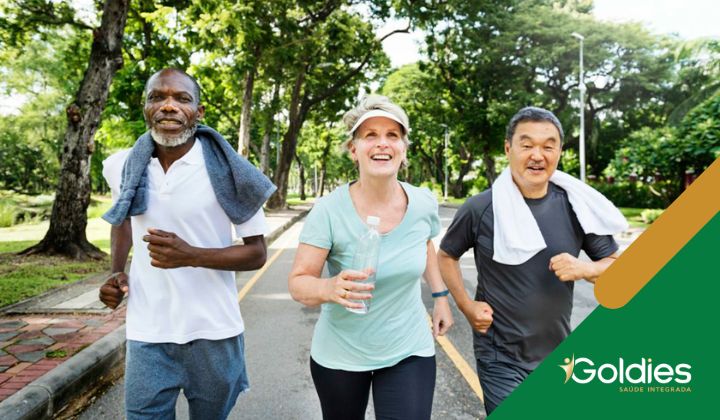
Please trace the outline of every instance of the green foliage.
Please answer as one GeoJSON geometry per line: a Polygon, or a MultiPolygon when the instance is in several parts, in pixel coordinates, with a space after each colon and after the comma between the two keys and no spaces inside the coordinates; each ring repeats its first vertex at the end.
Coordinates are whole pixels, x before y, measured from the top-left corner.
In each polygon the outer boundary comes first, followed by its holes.
{"type": "MultiPolygon", "coordinates": [[[[49,219],[54,198],[53,195],[44,195],[32,196],[6,191],[0,190],[0,227],[7,227],[25,223],[34,223],[49,219]]],[[[106,212],[111,206],[111,200],[109,196],[93,196],[88,211],[88,219],[97,218],[106,212]]]]}
{"type": "Polygon", "coordinates": [[[301,132],[297,152],[303,163],[308,178],[311,184],[315,169],[317,169],[318,176],[325,185],[324,192],[329,192],[333,187],[356,177],[356,170],[346,151],[341,147],[346,138],[346,134],[339,124],[330,123],[321,125],[311,121],[305,124],[301,132]]]}
{"type": "Polygon", "coordinates": [[[10,116],[0,119],[0,163],[0,188],[11,189],[18,192],[36,194],[46,191],[54,187],[59,171],[59,165],[53,149],[55,145],[48,141],[34,137],[27,137],[28,132],[23,132],[21,128],[22,123],[30,123],[29,119],[10,116]],[[13,124],[20,121],[21,124],[13,124]]]}
{"type": "MultiPolygon", "coordinates": [[[[408,115],[411,128],[409,138],[411,142],[408,152],[408,181],[411,182],[431,179],[436,183],[440,184],[444,182],[444,170],[445,158],[443,154],[445,127],[449,121],[448,102],[442,99],[444,93],[442,88],[435,79],[421,69],[419,65],[415,63],[401,67],[390,74],[380,89],[380,93],[387,96],[394,102],[402,107],[408,115]]],[[[451,167],[457,171],[460,164],[457,153],[453,153],[452,146],[448,152],[451,167]]]]}
{"type": "Polygon", "coordinates": [[[716,94],[697,106],[685,116],[678,130],[678,136],[681,141],[681,150],[684,164],[699,173],[712,163],[720,154],[720,90],[716,94]]]}
{"type": "Polygon", "coordinates": [[[37,196],[29,196],[8,191],[0,190],[0,227],[9,227],[21,223],[36,222],[48,218],[49,216],[52,204],[52,196],[45,195],[37,196]]]}
{"type": "Polygon", "coordinates": [[[657,209],[644,209],[641,213],[641,217],[644,223],[648,224],[652,224],[664,211],[665,210],[657,209]]]}
{"type": "MultiPolygon", "coordinates": [[[[568,34],[576,31],[585,35],[584,45],[587,92],[587,157],[593,173],[611,175],[624,182],[632,173],[660,195],[662,204],[673,200],[682,190],[682,177],[688,168],[700,172],[720,154],[720,43],[716,40],[686,42],[655,36],[637,24],[616,24],[594,20],[591,0],[556,1],[532,0],[475,1],[451,0],[418,6],[411,2],[362,1],[360,8],[350,1],[294,0],[263,1],[189,0],[178,2],[132,0],[123,44],[124,67],[116,74],[95,142],[90,171],[94,191],[107,193],[100,162],[118,149],[129,147],[146,130],[142,112],[144,82],[154,71],[170,66],[185,68],[199,79],[207,112],[204,122],[218,129],[232,144],[237,141],[247,75],[254,74],[250,161],[258,165],[262,138],[271,138],[270,170],[274,171],[276,144],[290,131],[299,129],[298,157],[311,175],[314,164],[325,171],[325,185],[335,185],[355,176],[352,164],[337,147],[344,137],[336,124],[360,92],[369,91],[369,81],[379,82],[379,90],[406,109],[413,129],[409,154],[410,165],[403,175],[409,182],[443,184],[446,161],[450,166],[451,193],[460,196],[485,189],[502,165],[498,164],[506,122],[517,109],[526,105],[543,106],[558,114],[567,134],[561,169],[578,175],[577,142],[578,42],[568,34]],[[427,31],[424,61],[388,71],[389,62],[376,38],[380,21],[392,15],[409,18],[413,28],[427,31]],[[450,141],[447,156],[443,150],[446,126],[450,141]],[[290,124],[292,105],[302,110],[290,124]],[[360,72],[352,73],[361,62],[367,62],[360,72]]],[[[27,100],[17,115],[0,115],[0,187],[34,195],[53,190],[59,173],[59,156],[66,123],[65,110],[85,72],[95,18],[79,18],[70,0],[10,0],[0,7],[0,93],[24,96],[27,100]]],[[[652,197],[637,193],[639,202],[653,201],[652,197]]],[[[3,217],[8,220],[13,210],[3,209],[3,217]]]]}
{"type": "Polygon", "coordinates": [[[81,79],[88,51],[90,33],[82,33],[71,27],[61,27],[54,36],[29,38],[19,45],[0,49],[0,60],[3,64],[0,74],[0,85],[6,93],[26,96],[27,101],[20,109],[18,115],[0,115],[0,187],[30,194],[37,194],[55,189],[59,171],[59,157],[66,124],[65,107],[76,90],[81,79]]]}
{"type": "Polygon", "coordinates": [[[591,186],[601,193],[618,207],[666,208],[671,202],[667,195],[667,183],[658,183],[651,185],[640,182],[629,182],[624,181],[611,184],[601,182],[591,183],[591,186]]]}
{"type": "Polygon", "coordinates": [[[15,223],[16,217],[16,207],[8,203],[2,202],[0,200],[0,227],[7,227],[11,226],[15,223]]]}
{"type": "Polygon", "coordinates": [[[580,166],[579,157],[577,153],[574,149],[565,149],[562,151],[559,169],[567,173],[576,177],[580,177],[580,166]]]}
{"type": "Polygon", "coordinates": [[[720,92],[705,101],[688,113],[677,128],[667,127],[656,129],[644,128],[634,132],[621,143],[622,147],[617,150],[615,157],[604,171],[605,175],[625,180],[634,174],[641,180],[662,180],[663,190],[662,195],[666,204],[673,201],[682,191],[685,171],[692,171],[697,174],[705,170],[720,154],[720,92]]]}

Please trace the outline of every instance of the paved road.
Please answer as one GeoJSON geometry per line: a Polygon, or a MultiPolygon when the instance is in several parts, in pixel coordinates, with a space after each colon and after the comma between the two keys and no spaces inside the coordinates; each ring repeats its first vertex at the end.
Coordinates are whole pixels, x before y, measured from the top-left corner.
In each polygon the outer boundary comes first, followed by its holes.
{"type": "MultiPolygon", "coordinates": [[[[278,255],[242,299],[240,305],[246,325],[247,362],[251,384],[251,392],[241,396],[230,418],[235,419],[318,419],[322,416],[309,371],[308,361],[312,330],[319,314],[319,309],[309,309],[293,301],[287,291],[287,275],[291,267],[302,221],[283,234],[270,248],[268,256],[278,255]]],[[[437,346],[438,375],[433,413],[433,419],[476,419],[486,417],[481,402],[461,373],[458,367],[441,347],[437,346]]],[[[122,418],[123,413],[123,385],[119,383],[111,387],[80,415],[80,419],[122,418]]],[[[447,337],[451,345],[474,372],[470,327],[453,306],[456,324],[447,337]]],[[[585,282],[577,282],[575,308],[572,319],[574,328],[597,305],[591,286],[585,282]]],[[[476,272],[470,251],[460,261],[467,290],[473,294],[476,272]]],[[[443,228],[448,227],[455,209],[441,208],[440,213],[443,228]]],[[[186,401],[181,397],[178,402],[178,419],[188,418],[186,401]]],[[[247,285],[255,273],[243,273],[238,276],[239,290],[247,285]]],[[[427,288],[423,282],[426,307],[430,308],[431,302],[427,288]]],[[[367,418],[374,418],[370,407],[367,418]]]]}

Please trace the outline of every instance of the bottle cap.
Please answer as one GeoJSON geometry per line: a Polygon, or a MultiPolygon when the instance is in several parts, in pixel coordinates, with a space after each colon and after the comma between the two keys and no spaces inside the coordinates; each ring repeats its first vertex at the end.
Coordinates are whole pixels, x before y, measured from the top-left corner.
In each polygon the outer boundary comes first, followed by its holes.
{"type": "Polygon", "coordinates": [[[371,226],[379,226],[380,220],[380,218],[376,216],[367,216],[366,223],[371,226]]]}

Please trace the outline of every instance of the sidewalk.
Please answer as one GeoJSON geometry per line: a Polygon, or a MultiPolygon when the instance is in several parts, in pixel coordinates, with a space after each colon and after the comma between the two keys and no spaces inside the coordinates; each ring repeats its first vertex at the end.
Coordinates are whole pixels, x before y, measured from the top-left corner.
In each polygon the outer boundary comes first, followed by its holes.
{"type": "MultiPolygon", "coordinates": [[[[52,418],[54,414],[64,410],[78,398],[99,385],[121,374],[124,358],[125,336],[125,307],[112,312],[98,300],[98,290],[107,273],[101,273],[84,280],[0,309],[0,419],[52,418]]],[[[311,206],[306,204],[286,211],[265,212],[271,233],[267,237],[268,244],[308,212],[311,206]]]]}

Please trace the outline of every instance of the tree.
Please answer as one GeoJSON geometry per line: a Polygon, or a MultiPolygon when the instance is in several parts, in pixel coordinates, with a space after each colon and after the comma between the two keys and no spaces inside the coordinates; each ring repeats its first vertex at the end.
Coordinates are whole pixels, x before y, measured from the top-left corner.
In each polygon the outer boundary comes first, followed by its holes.
{"type": "Polygon", "coordinates": [[[41,242],[21,252],[26,255],[38,253],[61,254],[77,259],[98,258],[105,254],[86,239],[87,211],[90,201],[90,157],[94,148],[93,137],[99,124],[100,117],[108,95],[113,75],[122,65],[122,39],[128,11],[129,0],[107,0],[104,4],[100,26],[93,30],[93,39],[88,66],[81,83],[74,102],[66,108],[67,125],[62,153],[60,177],[54,202],[48,231],[41,242]]]}
{"type": "Polygon", "coordinates": [[[374,28],[359,13],[344,9],[340,2],[330,2],[301,7],[302,15],[290,29],[288,37],[297,46],[293,51],[294,55],[287,73],[292,84],[289,89],[288,126],[283,138],[279,160],[273,179],[278,188],[267,204],[269,208],[284,208],[286,204],[289,171],[295,156],[299,134],[311,111],[320,107],[337,112],[347,107],[347,102],[356,95],[361,78],[367,77],[366,68],[379,67],[388,63],[380,46],[382,40],[398,32],[406,32],[408,29],[393,31],[378,39],[374,36],[374,28]]]}
{"type": "Polygon", "coordinates": [[[59,113],[71,99],[86,64],[77,57],[89,53],[89,32],[68,26],[57,29],[57,36],[34,37],[25,41],[23,45],[13,45],[0,41],[0,60],[3,64],[0,74],[0,84],[6,94],[16,95],[26,98],[16,114],[0,116],[0,168],[0,184],[5,188],[28,194],[38,194],[49,191],[56,185],[59,168],[59,160],[66,121],[64,116],[59,113]]]}
{"type": "Polygon", "coordinates": [[[420,69],[442,84],[450,112],[448,124],[453,132],[453,150],[457,157],[455,176],[452,188],[453,196],[465,196],[467,192],[464,180],[476,160],[481,159],[486,177],[492,182],[496,176],[494,158],[501,150],[505,124],[519,102],[518,90],[524,75],[524,69],[513,60],[515,50],[515,40],[504,36],[514,25],[515,1],[479,1],[467,2],[458,0],[439,3],[437,7],[416,13],[416,22],[428,32],[426,38],[428,62],[421,63],[420,69]]]}
{"type": "MultiPolygon", "coordinates": [[[[444,148],[445,128],[451,129],[448,102],[444,88],[436,79],[420,69],[418,63],[403,66],[390,74],[381,88],[380,92],[402,107],[408,115],[411,127],[411,132],[409,136],[411,143],[408,153],[409,166],[408,171],[408,182],[415,180],[419,182],[432,180],[438,184],[442,184],[444,180],[444,167],[445,163],[444,148]]],[[[455,170],[459,169],[457,156],[450,147],[449,156],[455,165],[455,170]]]]}

